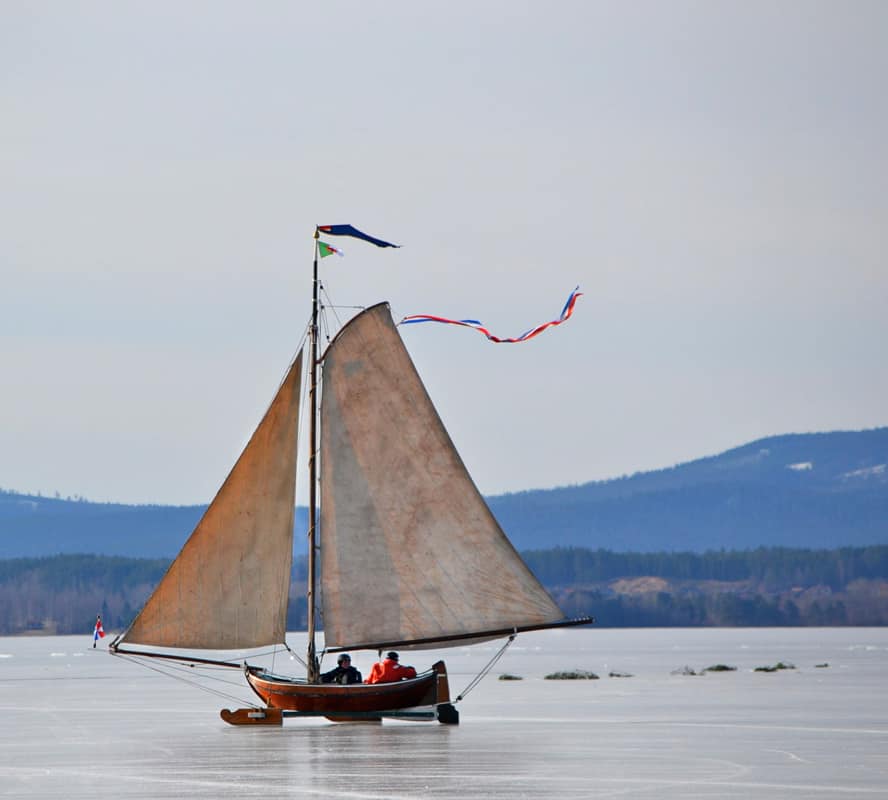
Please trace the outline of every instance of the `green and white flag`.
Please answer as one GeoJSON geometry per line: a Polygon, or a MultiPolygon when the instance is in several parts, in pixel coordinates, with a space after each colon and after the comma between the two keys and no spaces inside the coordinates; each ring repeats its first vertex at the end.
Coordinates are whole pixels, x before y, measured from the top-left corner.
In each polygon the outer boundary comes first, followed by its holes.
{"type": "Polygon", "coordinates": [[[342,250],[333,247],[319,240],[318,242],[319,254],[321,258],[323,258],[334,254],[342,257],[344,254],[342,250]]]}

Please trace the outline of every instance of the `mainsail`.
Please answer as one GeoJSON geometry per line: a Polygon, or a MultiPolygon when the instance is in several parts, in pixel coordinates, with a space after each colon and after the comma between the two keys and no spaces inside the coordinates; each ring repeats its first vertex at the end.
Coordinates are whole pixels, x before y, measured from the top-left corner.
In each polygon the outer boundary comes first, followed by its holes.
{"type": "Polygon", "coordinates": [[[358,315],[341,330],[324,354],[321,411],[321,579],[326,649],[393,646],[434,646],[443,641],[480,638],[494,631],[558,624],[566,618],[508,541],[468,474],[427,393],[392,320],[388,304],[375,305],[358,315]]]}
{"type": "Polygon", "coordinates": [[[287,374],[269,408],[219,492],[183,548],[132,625],[118,641],[175,648],[202,649],[246,649],[285,641],[288,593],[292,560],[297,442],[302,364],[301,352],[287,374]]]}

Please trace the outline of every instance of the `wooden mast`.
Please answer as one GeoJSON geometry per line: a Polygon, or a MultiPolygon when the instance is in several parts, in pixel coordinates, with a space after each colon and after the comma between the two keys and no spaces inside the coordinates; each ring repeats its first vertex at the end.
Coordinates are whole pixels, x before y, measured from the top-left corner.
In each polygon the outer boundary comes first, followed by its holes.
{"type": "Polygon", "coordinates": [[[317,380],[318,358],[318,320],[319,290],[318,267],[319,233],[316,227],[314,241],[312,316],[310,330],[310,375],[309,398],[310,417],[309,426],[309,454],[308,458],[309,474],[308,558],[307,615],[308,640],[307,653],[307,678],[309,683],[319,683],[320,670],[315,643],[316,571],[316,559],[317,537],[316,529],[317,513],[317,380]]]}

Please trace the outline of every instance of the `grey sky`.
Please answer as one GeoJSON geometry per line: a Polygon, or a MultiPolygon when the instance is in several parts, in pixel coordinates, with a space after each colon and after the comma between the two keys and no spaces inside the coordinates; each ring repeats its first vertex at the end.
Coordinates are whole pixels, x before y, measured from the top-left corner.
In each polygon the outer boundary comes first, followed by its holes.
{"type": "Polygon", "coordinates": [[[6,1],[0,17],[0,487],[129,502],[195,503],[209,501],[267,404],[302,334],[309,312],[311,236],[315,223],[348,223],[404,246],[393,252],[339,239],[348,256],[322,262],[332,300],[346,306],[390,299],[396,318],[415,312],[478,318],[506,337],[556,316],[575,284],[585,292],[571,321],[524,345],[494,345],[469,330],[432,325],[407,327],[403,336],[468,466],[483,493],[577,483],[677,463],[773,433],[888,425],[888,269],[888,158],[888,4],[879,2],[427,3],[42,3],[6,1]]]}

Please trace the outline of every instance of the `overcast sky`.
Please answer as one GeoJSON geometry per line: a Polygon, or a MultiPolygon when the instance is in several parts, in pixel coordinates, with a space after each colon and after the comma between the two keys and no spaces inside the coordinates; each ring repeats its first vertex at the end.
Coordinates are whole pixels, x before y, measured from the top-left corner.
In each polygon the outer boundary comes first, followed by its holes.
{"type": "Polygon", "coordinates": [[[347,256],[321,262],[331,300],[346,307],[390,300],[396,319],[413,312],[478,318],[499,336],[512,336],[555,316],[577,283],[584,292],[570,321],[523,345],[494,345],[474,331],[448,326],[408,326],[401,333],[480,491],[487,494],[585,482],[698,458],[771,434],[888,425],[888,91],[888,4],[881,2],[499,2],[149,3],[4,1],[0,19],[0,488],[124,502],[201,503],[212,498],[272,397],[309,319],[313,225],[347,223],[404,246],[394,251],[338,239],[347,256]]]}

